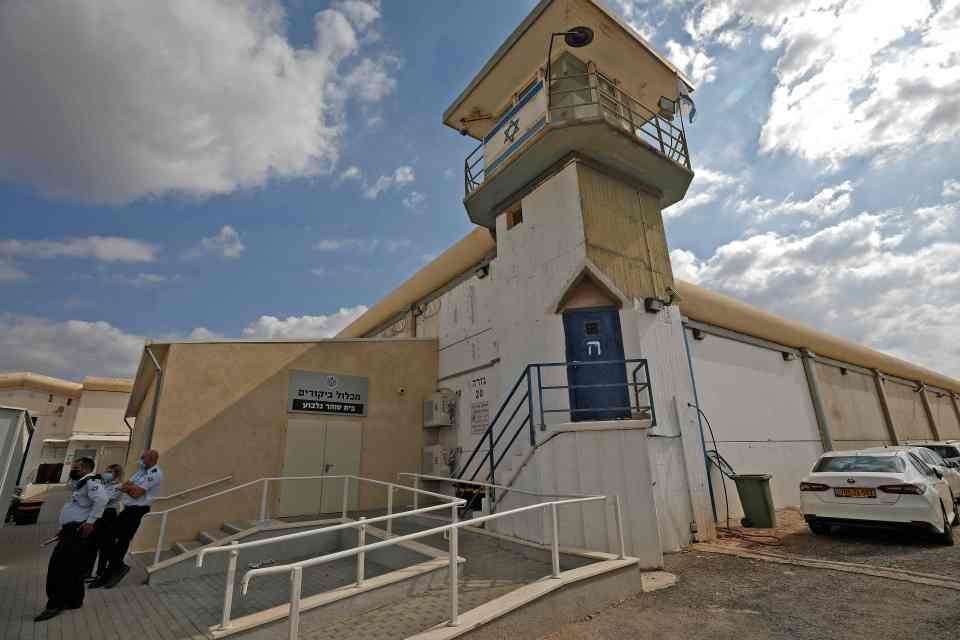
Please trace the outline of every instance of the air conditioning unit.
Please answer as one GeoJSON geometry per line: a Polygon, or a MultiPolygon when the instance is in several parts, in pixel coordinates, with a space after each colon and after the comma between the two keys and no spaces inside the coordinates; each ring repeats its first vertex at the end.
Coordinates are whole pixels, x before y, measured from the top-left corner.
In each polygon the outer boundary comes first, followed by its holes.
{"type": "Polygon", "coordinates": [[[446,427],[451,427],[456,424],[457,404],[457,397],[454,393],[447,391],[432,394],[424,403],[424,421],[423,425],[425,428],[446,427]]]}
{"type": "Polygon", "coordinates": [[[423,450],[421,472],[426,475],[448,476],[450,472],[448,461],[449,452],[445,446],[438,445],[424,447],[423,450]]]}

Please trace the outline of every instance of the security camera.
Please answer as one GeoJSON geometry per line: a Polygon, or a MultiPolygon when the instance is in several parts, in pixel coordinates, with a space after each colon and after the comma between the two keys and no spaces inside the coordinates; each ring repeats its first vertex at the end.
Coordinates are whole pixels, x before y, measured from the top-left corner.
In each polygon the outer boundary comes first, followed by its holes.
{"type": "Polygon", "coordinates": [[[467,128],[465,127],[463,127],[459,129],[459,131],[460,135],[465,136],[469,135],[467,134],[469,133],[467,128]]]}

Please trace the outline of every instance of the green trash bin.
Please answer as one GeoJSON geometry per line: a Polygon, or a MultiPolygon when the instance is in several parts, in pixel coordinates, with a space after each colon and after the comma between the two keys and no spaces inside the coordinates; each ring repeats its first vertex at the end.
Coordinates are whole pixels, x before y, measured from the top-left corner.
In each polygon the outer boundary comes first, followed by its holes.
{"type": "Polygon", "coordinates": [[[769,483],[772,476],[768,474],[737,474],[732,476],[736,484],[738,494],[744,513],[744,518],[740,521],[744,527],[753,528],[774,528],[776,524],[776,516],[769,483]]]}

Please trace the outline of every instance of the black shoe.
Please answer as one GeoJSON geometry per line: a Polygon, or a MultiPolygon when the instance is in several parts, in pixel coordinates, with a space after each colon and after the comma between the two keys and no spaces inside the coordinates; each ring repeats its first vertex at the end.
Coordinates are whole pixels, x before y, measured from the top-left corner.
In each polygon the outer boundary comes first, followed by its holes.
{"type": "Polygon", "coordinates": [[[105,582],[103,586],[108,589],[117,586],[130,571],[130,567],[126,565],[122,565],[120,569],[105,582]]]}
{"type": "Polygon", "coordinates": [[[98,577],[88,584],[86,585],[88,589],[95,589],[103,587],[107,581],[106,577],[100,576],[102,577],[98,577]]]}
{"type": "Polygon", "coordinates": [[[57,608],[52,608],[54,609],[47,608],[34,618],[34,622],[39,622],[47,620],[57,616],[63,611],[63,609],[57,608]]]}

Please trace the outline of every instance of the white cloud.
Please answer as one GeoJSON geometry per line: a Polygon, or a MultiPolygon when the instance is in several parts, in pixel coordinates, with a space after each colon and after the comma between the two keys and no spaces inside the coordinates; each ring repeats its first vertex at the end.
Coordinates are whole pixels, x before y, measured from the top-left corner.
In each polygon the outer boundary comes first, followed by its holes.
{"type": "Polygon", "coordinates": [[[852,183],[848,180],[836,186],[824,188],[808,200],[802,201],[795,200],[792,194],[788,195],[785,199],[779,202],[757,196],[750,200],[741,200],[736,207],[739,212],[748,214],[758,221],[763,221],[774,217],[785,216],[803,216],[817,218],[829,218],[837,216],[848,209],[851,205],[853,189],[852,183]]]}
{"type": "Polygon", "coordinates": [[[383,193],[390,188],[395,186],[400,187],[406,186],[412,184],[415,180],[415,173],[414,168],[404,165],[397,168],[392,174],[379,176],[373,184],[369,184],[364,181],[363,196],[368,199],[377,199],[383,193]]]}
{"type": "Polygon", "coordinates": [[[352,307],[345,307],[330,315],[310,316],[290,316],[285,319],[267,315],[262,316],[242,330],[244,337],[253,338],[286,339],[304,338],[317,339],[333,337],[357,318],[369,309],[363,305],[352,307]]]}
{"type": "Polygon", "coordinates": [[[198,245],[187,253],[185,257],[194,258],[203,255],[213,255],[225,258],[239,258],[246,248],[238,232],[230,225],[224,225],[216,235],[209,237],[203,237],[198,245]]]}
{"type": "Polygon", "coordinates": [[[402,199],[403,206],[409,210],[418,212],[422,210],[422,206],[426,199],[425,195],[417,191],[412,191],[402,199]]]}
{"type": "Polygon", "coordinates": [[[133,263],[154,261],[159,250],[157,246],[137,240],[119,237],[91,236],[82,238],[70,238],[62,240],[0,240],[0,258],[56,258],[61,257],[92,258],[106,263],[116,262],[133,263]]]}
{"type": "Polygon", "coordinates": [[[686,46],[670,39],[666,44],[669,60],[688,75],[691,81],[696,85],[705,84],[713,81],[716,77],[716,62],[702,50],[694,46],[686,46]]]}
{"type": "Polygon", "coordinates": [[[197,327],[192,330],[188,337],[192,340],[215,340],[223,338],[222,334],[210,330],[204,327],[197,327]]]}
{"type": "Polygon", "coordinates": [[[663,216],[667,219],[680,217],[686,214],[691,210],[716,201],[724,194],[737,187],[738,179],[734,176],[706,168],[698,168],[686,197],[679,202],[663,210],[663,216]]]}
{"type": "Polygon", "coordinates": [[[109,277],[109,281],[121,284],[130,285],[136,287],[144,287],[160,285],[171,281],[170,277],[161,274],[151,273],[138,273],[134,275],[116,274],[109,277]]]}
{"type": "Polygon", "coordinates": [[[347,251],[365,253],[372,253],[378,250],[382,250],[389,253],[408,248],[412,246],[412,242],[407,239],[360,238],[343,238],[337,239],[327,238],[321,240],[314,244],[314,250],[326,252],[341,251],[347,251]]]}
{"type": "Polygon", "coordinates": [[[339,0],[333,4],[334,8],[342,13],[359,29],[365,29],[381,17],[381,4],[379,0],[339,0]]]}
{"type": "Polygon", "coordinates": [[[75,379],[88,375],[132,377],[135,373],[144,341],[141,336],[131,335],[103,321],[93,322],[74,320],[55,322],[34,317],[0,313],[0,370],[22,370],[75,379]]]}
{"type": "Polygon", "coordinates": [[[933,4],[927,0],[900,1],[852,0],[842,3],[812,0],[794,5],[793,11],[772,27],[776,41],[786,44],[775,69],[778,81],[760,138],[762,151],[786,151],[810,160],[823,161],[834,170],[851,157],[872,157],[876,164],[902,158],[927,145],[955,140],[960,130],[960,0],[947,0],[933,4]]]}
{"type": "Polygon", "coordinates": [[[945,198],[960,198],[960,180],[952,179],[948,179],[943,182],[942,191],[942,196],[945,198]]]}
{"type": "Polygon", "coordinates": [[[315,15],[313,45],[295,47],[286,36],[286,18],[280,0],[237,0],[226,2],[127,0],[35,0],[0,4],[0,73],[5,98],[0,103],[0,177],[25,182],[53,197],[101,203],[121,204],[145,197],[173,194],[204,196],[264,185],[270,177],[289,178],[331,173],[339,157],[346,104],[353,97],[375,102],[395,89],[388,58],[372,59],[367,52],[371,31],[380,14],[379,3],[343,0],[315,15]]]}
{"type": "Polygon", "coordinates": [[[340,180],[357,180],[362,179],[362,173],[358,166],[348,166],[340,175],[340,180]]]}
{"type": "Polygon", "coordinates": [[[674,250],[671,254],[676,275],[796,320],[953,375],[960,375],[960,345],[953,338],[951,327],[960,326],[960,238],[955,225],[941,225],[939,216],[948,214],[956,218],[958,212],[927,208],[905,215],[899,212],[863,213],[807,235],[759,234],[722,245],[710,258],[699,260],[690,251],[674,250]]]}

